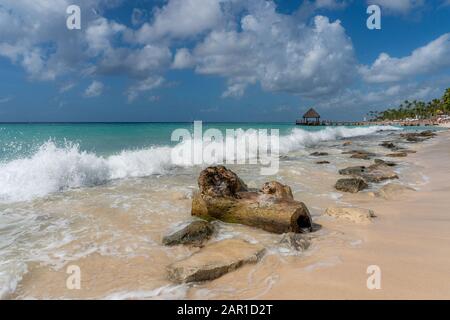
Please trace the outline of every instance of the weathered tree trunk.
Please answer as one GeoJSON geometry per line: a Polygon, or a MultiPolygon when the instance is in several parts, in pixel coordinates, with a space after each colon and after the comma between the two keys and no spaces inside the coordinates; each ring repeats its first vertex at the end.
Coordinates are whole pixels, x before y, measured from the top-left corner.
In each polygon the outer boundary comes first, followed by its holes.
{"type": "Polygon", "coordinates": [[[312,221],[308,210],[304,203],[294,200],[290,188],[277,182],[266,183],[261,190],[249,191],[238,177],[231,171],[222,166],[206,168],[200,175],[199,180],[200,191],[194,195],[192,205],[192,214],[206,220],[219,220],[230,223],[238,223],[258,228],[275,233],[283,233],[292,232],[299,233],[312,231],[312,221]]]}
{"type": "Polygon", "coordinates": [[[311,231],[312,223],[309,212],[306,206],[301,202],[291,200],[269,199],[264,199],[266,195],[260,195],[255,192],[246,192],[241,194],[242,199],[224,198],[215,198],[197,193],[194,196],[192,206],[192,214],[206,220],[211,220],[215,219],[230,223],[238,223],[254,227],[260,228],[267,231],[280,234],[290,232],[300,233],[311,231]]]}

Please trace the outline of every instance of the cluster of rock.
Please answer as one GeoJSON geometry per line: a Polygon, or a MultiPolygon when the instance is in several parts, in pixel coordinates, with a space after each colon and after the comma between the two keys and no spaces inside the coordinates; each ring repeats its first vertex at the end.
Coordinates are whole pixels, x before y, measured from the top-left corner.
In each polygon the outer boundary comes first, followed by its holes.
{"type": "MultiPolygon", "coordinates": [[[[369,183],[379,183],[388,180],[399,179],[398,175],[390,168],[396,165],[395,163],[379,159],[375,159],[373,164],[367,167],[365,166],[354,166],[339,170],[339,174],[343,175],[352,176],[348,178],[339,179],[335,185],[336,189],[343,192],[356,193],[369,187],[369,183]]],[[[385,155],[386,157],[397,158],[406,157],[411,153],[415,153],[416,151],[406,149],[397,145],[394,141],[384,141],[379,145],[393,152],[385,155]]],[[[400,138],[399,142],[422,142],[437,135],[429,129],[428,131],[404,133],[400,134],[400,138]]],[[[344,152],[342,154],[350,154],[352,158],[356,159],[369,160],[377,156],[374,153],[363,150],[353,150],[344,152]]]]}
{"type": "MultiPolygon", "coordinates": [[[[179,230],[164,237],[162,243],[168,246],[179,245],[187,245],[201,248],[197,252],[186,258],[171,264],[167,268],[169,280],[179,283],[204,281],[215,279],[246,264],[255,263],[264,255],[265,250],[263,246],[238,239],[230,239],[213,242],[215,230],[212,220],[218,220],[229,223],[237,223],[258,228],[273,233],[282,234],[280,245],[300,251],[309,249],[313,224],[308,208],[304,203],[294,199],[291,188],[276,181],[267,182],[259,189],[251,189],[233,172],[223,166],[206,167],[200,174],[198,180],[199,191],[193,195],[191,215],[197,219],[179,230]]],[[[340,175],[348,176],[347,178],[339,179],[335,185],[336,189],[343,192],[356,193],[369,187],[369,183],[377,183],[400,178],[392,168],[396,163],[374,158],[374,163],[368,166],[353,166],[339,170],[340,175]]],[[[325,215],[355,223],[368,223],[375,217],[375,213],[368,209],[352,207],[330,207],[325,211],[325,215]]],[[[400,184],[390,183],[373,193],[374,196],[386,199],[392,199],[402,193],[413,190],[400,184]]],[[[407,133],[399,136],[407,142],[421,142],[436,135],[430,131],[415,133],[407,133]]],[[[394,152],[386,156],[395,157],[402,157],[414,152],[397,146],[393,141],[385,141],[380,145],[394,152]]],[[[376,154],[363,150],[353,150],[344,153],[355,159],[372,160],[376,154]]],[[[310,155],[317,157],[328,156],[327,152],[315,152],[310,155]]],[[[329,161],[317,161],[318,164],[327,164],[329,161]]],[[[343,146],[348,146],[352,144],[349,140],[343,146]]]]}
{"type": "Polygon", "coordinates": [[[198,180],[199,190],[193,197],[191,215],[203,219],[194,221],[180,230],[168,235],[163,238],[163,243],[168,246],[177,245],[188,245],[201,247],[200,251],[185,259],[176,262],[168,266],[168,278],[177,283],[211,280],[219,277],[246,264],[257,262],[264,253],[264,247],[237,239],[231,239],[205,244],[214,235],[214,226],[208,221],[217,220],[230,223],[238,223],[262,229],[273,233],[284,234],[281,243],[286,244],[296,250],[305,250],[310,246],[307,238],[295,235],[312,231],[313,225],[309,211],[304,203],[294,200],[291,188],[276,181],[267,182],[259,189],[251,189],[233,172],[222,166],[207,167],[201,172],[198,180]]]}

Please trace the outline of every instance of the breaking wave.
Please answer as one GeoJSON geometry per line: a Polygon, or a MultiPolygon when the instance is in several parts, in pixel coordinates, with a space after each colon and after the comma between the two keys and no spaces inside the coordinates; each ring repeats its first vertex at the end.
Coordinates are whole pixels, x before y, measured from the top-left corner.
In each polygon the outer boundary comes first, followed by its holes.
{"type": "MultiPolygon", "coordinates": [[[[42,197],[52,193],[69,189],[103,184],[111,180],[138,177],[143,177],[155,174],[165,174],[181,164],[172,162],[172,152],[183,147],[183,142],[173,147],[154,147],[138,150],[124,150],[117,154],[105,157],[80,150],[78,144],[67,144],[63,147],[58,147],[52,140],[42,144],[32,156],[14,160],[0,164],[0,202],[7,202],[27,201],[37,197],[42,197]]],[[[327,128],[317,131],[308,131],[296,128],[292,130],[290,134],[280,137],[280,153],[286,153],[304,148],[325,141],[368,135],[381,131],[392,130],[400,130],[394,127],[386,126],[381,127],[347,128],[343,127],[327,128]]],[[[252,133],[247,133],[246,140],[255,141],[252,133]]]]}

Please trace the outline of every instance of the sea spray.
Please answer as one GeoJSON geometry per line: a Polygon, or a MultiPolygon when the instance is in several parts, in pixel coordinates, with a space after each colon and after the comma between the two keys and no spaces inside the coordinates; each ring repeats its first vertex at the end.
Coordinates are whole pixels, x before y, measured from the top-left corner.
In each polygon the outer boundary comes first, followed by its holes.
{"type": "MultiPolygon", "coordinates": [[[[63,147],[58,147],[54,141],[48,141],[39,147],[33,155],[0,164],[0,202],[6,203],[31,200],[37,197],[42,197],[52,193],[74,188],[100,185],[114,179],[119,179],[149,176],[155,174],[166,174],[171,172],[175,167],[184,167],[178,163],[173,163],[171,159],[172,148],[182,148],[182,142],[173,147],[165,146],[153,147],[137,150],[124,150],[117,154],[106,156],[100,156],[93,153],[80,150],[79,144],[66,143],[63,147]]],[[[346,127],[327,128],[316,131],[309,131],[295,128],[288,134],[280,137],[280,154],[284,154],[326,141],[368,135],[387,130],[399,130],[398,128],[389,126],[375,126],[373,127],[345,128],[346,127]]],[[[254,137],[243,137],[251,142],[254,137]]]]}

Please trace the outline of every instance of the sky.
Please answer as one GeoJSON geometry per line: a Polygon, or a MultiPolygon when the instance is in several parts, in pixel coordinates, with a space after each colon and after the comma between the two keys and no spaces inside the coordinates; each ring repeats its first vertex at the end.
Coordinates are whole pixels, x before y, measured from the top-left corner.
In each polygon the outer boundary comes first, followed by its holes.
{"type": "Polygon", "coordinates": [[[441,96],[450,83],[450,0],[149,0],[0,0],[0,122],[130,122],[137,121],[174,122],[198,120],[232,122],[293,122],[312,106],[327,120],[360,120],[370,111],[392,107],[407,99],[430,100],[441,96]],[[368,6],[374,4],[381,8],[381,30],[369,30],[366,25],[368,6]],[[65,24],[69,16],[66,11],[71,4],[80,6],[81,29],[69,30],[65,24]]]}

